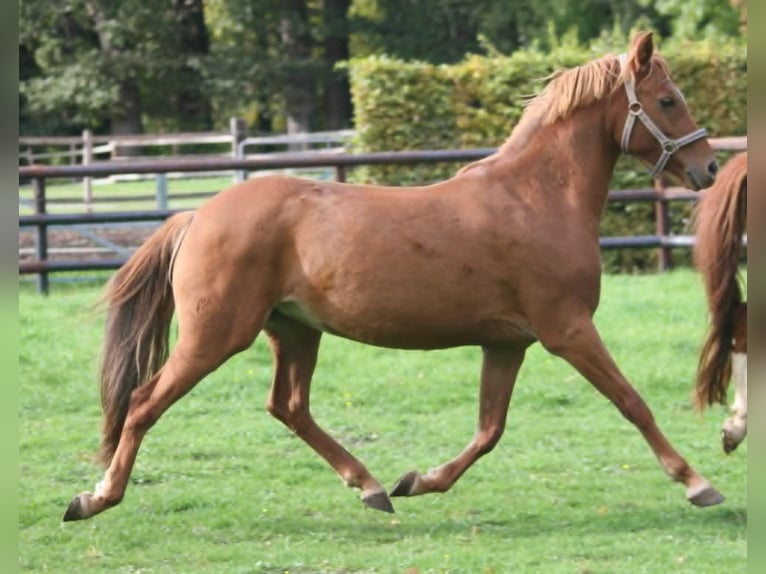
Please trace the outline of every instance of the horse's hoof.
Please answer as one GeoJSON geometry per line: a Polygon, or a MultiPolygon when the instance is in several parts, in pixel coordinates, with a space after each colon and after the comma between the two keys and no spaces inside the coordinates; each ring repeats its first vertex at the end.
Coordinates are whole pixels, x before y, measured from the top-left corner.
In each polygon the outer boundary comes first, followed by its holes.
{"type": "Polygon", "coordinates": [[[732,453],[738,446],[741,442],[742,438],[734,436],[732,433],[722,430],[721,433],[722,447],[724,451],[727,455],[732,453]]]}
{"type": "Polygon", "coordinates": [[[394,508],[387,494],[383,491],[379,491],[362,497],[362,502],[367,506],[371,508],[389,513],[394,513],[394,508]]]}
{"type": "Polygon", "coordinates": [[[76,495],[69,505],[64,515],[63,522],[79,520],[87,518],[86,514],[87,500],[84,498],[86,494],[76,495]]]}
{"type": "Polygon", "coordinates": [[[405,474],[399,479],[390,492],[390,496],[394,497],[401,496],[412,496],[414,488],[419,475],[418,471],[413,470],[405,474]]]}
{"type": "Polygon", "coordinates": [[[722,438],[722,445],[724,453],[728,455],[732,453],[737,447],[738,443],[732,440],[725,435],[722,438]]]}
{"type": "Polygon", "coordinates": [[[708,484],[701,489],[695,492],[687,494],[687,497],[690,502],[696,506],[701,507],[713,506],[724,502],[725,498],[714,488],[708,484]]]}

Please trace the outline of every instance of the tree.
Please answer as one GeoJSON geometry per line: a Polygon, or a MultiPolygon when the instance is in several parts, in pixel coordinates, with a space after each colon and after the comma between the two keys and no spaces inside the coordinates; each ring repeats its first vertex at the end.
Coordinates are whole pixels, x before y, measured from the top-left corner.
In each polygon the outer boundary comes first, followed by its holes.
{"type": "MultiPolygon", "coordinates": [[[[674,37],[686,39],[699,39],[703,37],[727,36],[732,37],[739,36],[743,18],[746,26],[746,2],[739,0],[651,0],[660,14],[669,17],[672,22],[672,33],[674,37]]],[[[650,0],[643,0],[649,4],[650,0]]]]}
{"type": "Polygon", "coordinates": [[[640,22],[662,35],[689,38],[718,34],[736,35],[746,31],[747,13],[745,0],[463,0],[119,0],[68,0],[62,3],[45,0],[22,0],[19,5],[19,99],[21,132],[77,132],[86,127],[118,133],[136,133],[144,130],[206,129],[239,115],[262,131],[335,129],[351,125],[351,108],[346,70],[337,64],[354,57],[383,53],[400,58],[448,64],[463,59],[466,53],[496,51],[507,54],[532,44],[545,51],[565,39],[583,44],[626,34],[640,22]]]}
{"type": "Polygon", "coordinates": [[[335,69],[336,64],[349,56],[347,16],[350,0],[207,0],[206,17],[211,36],[211,54],[205,65],[205,79],[219,116],[235,113],[244,115],[249,123],[295,132],[312,129],[341,127],[350,123],[350,105],[345,71],[335,69]]]}
{"type": "Polygon", "coordinates": [[[52,3],[45,0],[23,0],[19,12],[19,51],[31,55],[35,66],[27,66],[28,76],[20,79],[20,90],[28,113],[40,118],[52,117],[69,126],[96,127],[108,124],[112,133],[140,133],[145,119],[160,126],[176,126],[189,122],[200,126],[209,123],[209,111],[198,90],[199,78],[192,63],[207,51],[206,31],[202,17],[202,0],[167,0],[161,3],[150,0],[71,0],[66,3],[52,3]]]}

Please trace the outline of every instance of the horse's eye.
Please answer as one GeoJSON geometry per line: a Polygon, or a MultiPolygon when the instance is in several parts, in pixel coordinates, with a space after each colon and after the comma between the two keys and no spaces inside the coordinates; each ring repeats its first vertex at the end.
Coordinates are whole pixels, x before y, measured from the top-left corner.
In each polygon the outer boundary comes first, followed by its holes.
{"type": "Polygon", "coordinates": [[[660,102],[661,107],[665,108],[669,108],[674,106],[675,105],[675,101],[673,97],[671,96],[667,96],[660,98],[659,102],[660,102]]]}

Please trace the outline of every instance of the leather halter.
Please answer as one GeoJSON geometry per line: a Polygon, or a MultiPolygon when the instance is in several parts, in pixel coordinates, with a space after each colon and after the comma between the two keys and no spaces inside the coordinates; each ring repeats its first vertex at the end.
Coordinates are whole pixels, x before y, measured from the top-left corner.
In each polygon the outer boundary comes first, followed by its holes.
{"type": "MultiPolygon", "coordinates": [[[[680,148],[707,136],[707,132],[704,128],[700,128],[688,134],[677,139],[671,139],[667,137],[646,113],[637,98],[631,76],[627,75],[624,81],[629,107],[621,139],[621,148],[624,153],[629,154],[628,145],[636,119],[640,120],[661,145],[663,152],[650,172],[656,178],[662,173],[671,155],[680,148]]],[[[627,63],[627,54],[623,53],[619,58],[622,71],[627,63]]]]}

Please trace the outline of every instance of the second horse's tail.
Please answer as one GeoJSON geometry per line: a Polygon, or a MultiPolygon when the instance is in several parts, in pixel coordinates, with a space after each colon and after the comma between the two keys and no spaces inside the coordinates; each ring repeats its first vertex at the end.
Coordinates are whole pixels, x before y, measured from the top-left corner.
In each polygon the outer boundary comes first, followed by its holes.
{"type": "Polygon", "coordinates": [[[702,347],[698,368],[695,392],[695,403],[700,410],[715,403],[726,403],[726,392],[731,375],[731,348],[734,335],[734,311],[743,299],[739,278],[739,265],[743,235],[746,231],[747,197],[747,153],[741,153],[727,162],[719,175],[715,184],[706,191],[697,208],[694,217],[696,238],[694,250],[694,263],[702,276],[708,303],[710,322],[702,347]]]}
{"type": "Polygon", "coordinates": [[[133,390],[157,373],[167,359],[170,324],[175,307],[170,284],[170,269],[177,241],[181,238],[181,233],[191,220],[192,212],[184,212],[173,216],[143,244],[116,273],[108,284],[101,303],[108,308],[100,371],[101,396],[104,418],[99,459],[105,466],[110,463],[120,438],[133,390]]]}

